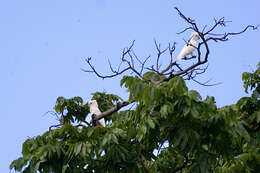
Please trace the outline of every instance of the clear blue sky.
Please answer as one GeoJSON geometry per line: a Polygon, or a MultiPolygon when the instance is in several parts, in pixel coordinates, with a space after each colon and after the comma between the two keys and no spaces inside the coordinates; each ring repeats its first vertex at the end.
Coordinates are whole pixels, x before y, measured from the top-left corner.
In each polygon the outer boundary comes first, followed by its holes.
{"type": "MultiPolygon", "coordinates": [[[[47,111],[52,110],[58,96],[70,97],[81,96],[86,102],[91,98],[90,94],[96,91],[105,91],[116,94],[127,99],[127,95],[124,88],[120,88],[119,84],[120,78],[104,80],[98,79],[93,75],[82,72],[79,68],[87,68],[82,58],[92,56],[97,69],[105,73],[108,68],[107,60],[108,58],[117,65],[122,49],[130,44],[132,40],[136,40],[135,51],[141,58],[150,55],[154,55],[155,51],[153,40],[154,39],[166,46],[168,42],[178,42],[176,53],[179,52],[184,43],[183,38],[188,39],[190,32],[182,35],[177,35],[186,25],[183,20],[179,17],[174,9],[176,5],[185,15],[195,18],[200,27],[206,24],[212,24],[214,17],[219,18],[225,16],[227,20],[232,20],[225,29],[221,27],[221,31],[239,31],[248,24],[260,24],[260,2],[256,0],[252,1],[234,0],[203,1],[177,0],[85,0],[70,1],[62,0],[44,0],[39,1],[31,0],[0,1],[0,90],[1,102],[0,113],[2,125],[0,127],[1,140],[0,147],[0,172],[9,172],[8,168],[11,161],[21,156],[22,144],[27,138],[39,135],[46,131],[50,125],[57,123],[54,117],[48,116],[41,116],[47,111]]],[[[197,89],[205,99],[206,95],[215,96],[218,106],[235,103],[240,97],[245,96],[242,86],[241,73],[245,71],[252,71],[260,60],[259,49],[260,31],[251,31],[236,37],[231,37],[230,41],[223,43],[211,44],[211,53],[209,59],[209,70],[201,77],[201,81],[205,81],[211,78],[213,82],[222,82],[223,84],[212,87],[205,87],[192,83],[188,83],[190,89],[197,89]]]]}

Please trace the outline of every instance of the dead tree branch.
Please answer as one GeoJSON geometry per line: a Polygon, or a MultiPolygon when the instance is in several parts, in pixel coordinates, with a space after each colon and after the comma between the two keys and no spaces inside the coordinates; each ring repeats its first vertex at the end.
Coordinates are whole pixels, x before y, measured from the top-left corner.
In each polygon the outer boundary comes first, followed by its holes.
{"type": "Polygon", "coordinates": [[[49,129],[49,131],[53,129],[51,128],[56,128],[60,127],[64,125],[65,124],[61,123],[59,124],[50,126],[49,129]]]}
{"type": "MultiPolygon", "coordinates": [[[[183,65],[179,64],[174,59],[173,55],[175,51],[175,47],[176,43],[170,44],[169,42],[168,47],[162,48],[161,44],[154,40],[156,51],[157,51],[156,60],[154,64],[148,66],[147,63],[148,59],[152,59],[150,55],[143,61],[135,54],[133,49],[135,41],[132,42],[128,48],[123,49],[121,60],[120,64],[116,70],[114,69],[109,60],[109,66],[112,74],[108,75],[103,75],[97,72],[96,68],[92,65],[90,57],[85,59],[85,60],[90,68],[90,70],[81,69],[85,72],[93,73],[100,78],[104,79],[107,78],[112,78],[127,72],[130,72],[142,79],[151,83],[156,86],[173,78],[177,76],[181,76],[186,80],[192,80],[201,85],[206,86],[211,86],[217,84],[210,84],[201,82],[194,78],[206,72],[208,67],[207,65],[210,53],[210,49],[208,43],[211,41],[217,42],[228,41],[230,35],[231,36],[239,35],[250,29],[255,30],[257,29],[257,26],[249,25],[245,27],[245,28],[238,32],[232,32],[216,33],[216,29],[219,27],[226,27],[226,24],[230,22],[223,17],[219,19],[214,19],[214,22],[212,26],[205,25],[201,28],[198,27],[194,19],[186,16],[176,7],[175,8],[179,16],[189,25],[177,34],[181,34],[188,31],[197,32],[201,40],[195,48],[197,53],[197,55],[189,58],[184,56],[183,60],[192,62],[190,66],[183,67],[183,65]],[[165,76],[158,81],[156,81],[152,78],[147,79],[143,77],[143,74],[147,72],[154,72],[156,75],[165,76]],[[169,59],[168,64],[161,64],[160,61],[162,56],[166,55],[166,52],[168,52],[169,59]],[[124,64],[124,68],[120,68],[123,66],[124,64]],[[204,49],[202,52],[202,47],[204,49]]],[[[189,45],[188,41],[186,44],[189,45]]]]}

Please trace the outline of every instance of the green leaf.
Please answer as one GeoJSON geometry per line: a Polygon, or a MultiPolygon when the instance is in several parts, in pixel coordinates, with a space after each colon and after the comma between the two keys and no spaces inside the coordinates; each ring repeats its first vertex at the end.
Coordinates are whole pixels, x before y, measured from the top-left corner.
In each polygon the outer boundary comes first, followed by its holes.
{"type": "Polygon", "coordinates": [[[148,118],[147,121],[148,125],[152,128],[156,127],[155,126],[155,125],[152,119],[150,118],[148,118]]]}
{"type": "Polygon", "coordinates": [[[94,128],[88,128],[88,129],[87,133],[88,137],[92,136],[93,132],[94,132],[94,128]]]}
{"type": "Polygon", "coordinates": [[[256,122],[259,123],[260,121],[260,111],[256,112],[256,122]]]}
{"type": "Polygon", "coordinates": [[[167,117],[169,113],[171,108],[170,107],[169,105],[163,105],[160,110],[160,113],[161,117],[166,118],[167,117]]]}
{"type": "Polygon", "coordinates": [[[235,129],[238,134],[246,139],[247,142],[251,141],[250,140],[250,136],[247,131],[240,122],[239,124],[236,125],[235,129]]]}
{"type": "Polygon", "coordinates": [[[118,144],[118,142],[117,137],[113,134],[111,134],[111,138],[114,143],[118,144]]]}
{"type": "Polygon", "coordinates": [[[13,161],[9,167],[11,169],[15,168],[15,170],[20,171],[21,171],[23,166],[27,164],[26,163],[24,159],[24,158],[21,157],[19,158],[18,159],[13,161]]]}
{"type": "Polygon", "coordinates": [[[65,173],[67,169],[67,165],[68,164],[62,166],[62,173],[65,173]]]}
{"type": "Polygon", "coordinates": [[[140,133],[138,133],[136,137],[138,142],[142,142],[140,141],[142,140],[144,135],[140,133]]]}
{"type": "Polygon", "coordinates": [[[132,139],[136,134],[136,129],[132,127],[129,127],[128,132],[128,139],[132,139]]]}
{"type": "Polygon", "coordinates": [[[125,133],[122,129],[118,128],[116,128],[112,130],[112,132],[118,135],[122,135],[120,136],[125,135],[125,133]]]}
{"type": "Polygon", "coordinates": [[[188,90],[184,80],[182,80],[184,79],[178,76],[177,76],[173,78],[169,81],[170,92],[171,90],[172,94],[182,95],[186,94],[188,90]]]}
{"type": "Polygon", "coordinates": [[[108,136],[105,136],[102,141],[101,146],[104,146],[108,141],[108,136]]]}
{"type": "Polygon", "coordinates": [[[82,143],[78,143],[77,145],[76,143],[74,150],[74,154],[77,155],[80,153],[82,145],[82,143]]]}
{"type": "Polygon", "coordinates": [[[147,130],[147,127],[144,125],[142,125],[140,129],[142,133],[142,134],[146,134],[147,130]]]}

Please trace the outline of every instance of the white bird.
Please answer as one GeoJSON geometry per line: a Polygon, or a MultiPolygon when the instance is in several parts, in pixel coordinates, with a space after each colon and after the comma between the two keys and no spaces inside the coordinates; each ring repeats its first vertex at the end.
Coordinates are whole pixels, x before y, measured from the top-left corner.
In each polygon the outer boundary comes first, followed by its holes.
{"type": "MultiPolygon", "coordinates": [[[[101,114],[101,112],[98,107],[98,104],[96,100],[92,100],[88,102],[88,106],[90,107],[90,112],[93,116],[93,114],[97,115],[101,114]]],[[[102,126],[105,127],[105,121],[103,117],[102,119],[98,120],[97,123],[102,126]]]]}
{"type": "Polygon", "coordinates": [[[190,54],[191,55],[193,56],[193,53],[196,48],[196,41],[200,39],[200,37],[198,33],[196,32],[192,32],[191,37],[190,35],[190,39],[188,43],[188,44],[185,45],[181,51],[177,58],[177,61],[179,61],[184,57],[185,57],[190,54]]]}

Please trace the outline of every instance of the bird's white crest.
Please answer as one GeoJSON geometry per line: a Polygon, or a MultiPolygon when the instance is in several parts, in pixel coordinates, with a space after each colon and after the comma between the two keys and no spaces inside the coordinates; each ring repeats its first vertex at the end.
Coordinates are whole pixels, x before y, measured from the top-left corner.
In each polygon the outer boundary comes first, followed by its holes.
{"type": "Polygon", "coordinates": [[[199,34],[196,32],[192,32],[190,38],[191,39],[192,38],[196,40],[199,40],[200,38],[199,34]]]}
{"type": "Polygon", "coordinates": [[[98,107],[97,101],[96,100],[92,100],[88,102],[88,106],[91,107],[89,106],[94,106],[98,107]]]}
{"type": "MultiPolygon", "coordinates": [[[[90,107],[90,113],[93,114],[97,115],[101,114],[101,112],[98,107],[98,104],[96,100],[92,100],[88,102],[88,106],[90,107]]],[[[105,121],[103,117],[102,119],[98,120],[97,123],[102,126],[105,127],[105,121]]]]}
{"type": "Polygon", "coordinates": [[[191,55],[193,56],[193,53],[196,48],[196,41],[200,39],[200,37],[198,33],[196,32],[192,32],[190,38],[189,43],[184,46],[177,58],[177,61],[179,61],[184,57],[190,54],[191,55]]]}

